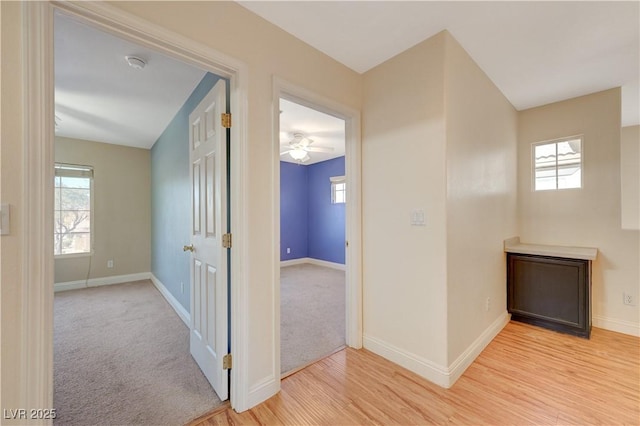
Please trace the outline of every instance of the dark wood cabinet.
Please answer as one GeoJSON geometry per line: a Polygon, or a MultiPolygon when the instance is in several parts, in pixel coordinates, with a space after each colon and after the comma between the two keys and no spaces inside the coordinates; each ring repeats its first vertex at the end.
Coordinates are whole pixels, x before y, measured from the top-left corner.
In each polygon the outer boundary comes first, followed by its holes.
{"type": "Polygon", "coordinates": [[[512,319],[583,337],[589,338],[591,329],[591,261],[587,260],[516,253],[507,253],[507,307],[512,316],[512,319]]]}

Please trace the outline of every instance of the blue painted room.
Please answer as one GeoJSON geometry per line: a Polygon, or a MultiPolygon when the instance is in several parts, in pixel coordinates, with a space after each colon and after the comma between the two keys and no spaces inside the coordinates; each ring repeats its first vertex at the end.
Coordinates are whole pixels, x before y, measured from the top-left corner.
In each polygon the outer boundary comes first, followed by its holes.
{"type": "Polygon", "coordinates": [[[345,121],[341,119],[285,99],[280,99],[280,197],[281,371],[286,376],[344,347],[345,341],[345,254],[346,235],[345,121]]]}

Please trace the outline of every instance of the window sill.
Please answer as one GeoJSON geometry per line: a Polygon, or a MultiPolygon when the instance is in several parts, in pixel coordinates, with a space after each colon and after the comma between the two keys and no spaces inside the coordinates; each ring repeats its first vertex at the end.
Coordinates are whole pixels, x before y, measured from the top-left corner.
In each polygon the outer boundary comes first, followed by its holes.
{"type": "Polygon", "coordinates": [[[537,193],[553,193],[565,191],[569,191],[580,190],[584,188],[582,187],[573,187],[575,188],[570,188],[542,189],[532,189],[532,192],[537,193]]]}
{"type": "Polygon", "coordinates": [[[91,252],[87,252],[89,253],[82,253],[66,254],[54,255],[54,260],[63,259],[81,258],[84,257],[90,257],[94,254],[91,252]]]}

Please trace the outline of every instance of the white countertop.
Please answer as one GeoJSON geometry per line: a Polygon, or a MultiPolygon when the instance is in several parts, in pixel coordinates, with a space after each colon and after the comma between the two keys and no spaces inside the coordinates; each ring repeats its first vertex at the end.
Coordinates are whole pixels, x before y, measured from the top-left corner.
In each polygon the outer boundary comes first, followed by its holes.
{"type": "Polygon", "coordinates": [[[595,260],[597,256],[598,250],[597,248],[585,247],[576,247],[551,245],[529,244],[521,243],[519,237],[516,237],[504,240],[504,252],[537,255],[586,260],[595,260]]]}

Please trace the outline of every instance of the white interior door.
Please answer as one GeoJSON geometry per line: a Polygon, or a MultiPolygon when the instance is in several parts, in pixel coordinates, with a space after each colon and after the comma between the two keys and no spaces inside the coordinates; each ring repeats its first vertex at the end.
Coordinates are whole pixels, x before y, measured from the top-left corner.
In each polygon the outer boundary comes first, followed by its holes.
{"type": "Polygon", "coordinates": [[[228,373],[223,367],[223,359],[228,350],[227,276],[227,250],[222,245],[222,238],[226,230],[227,219],[226,168],[226,131],[221,122],[221,115],[226,112],[226,82],[220,79],[213,88],[189,116],[190,130],[190,164],[192,215],[191,246],[184,249],[191,249],[190,352],[222,401],[228,399],[228,373]]]}

